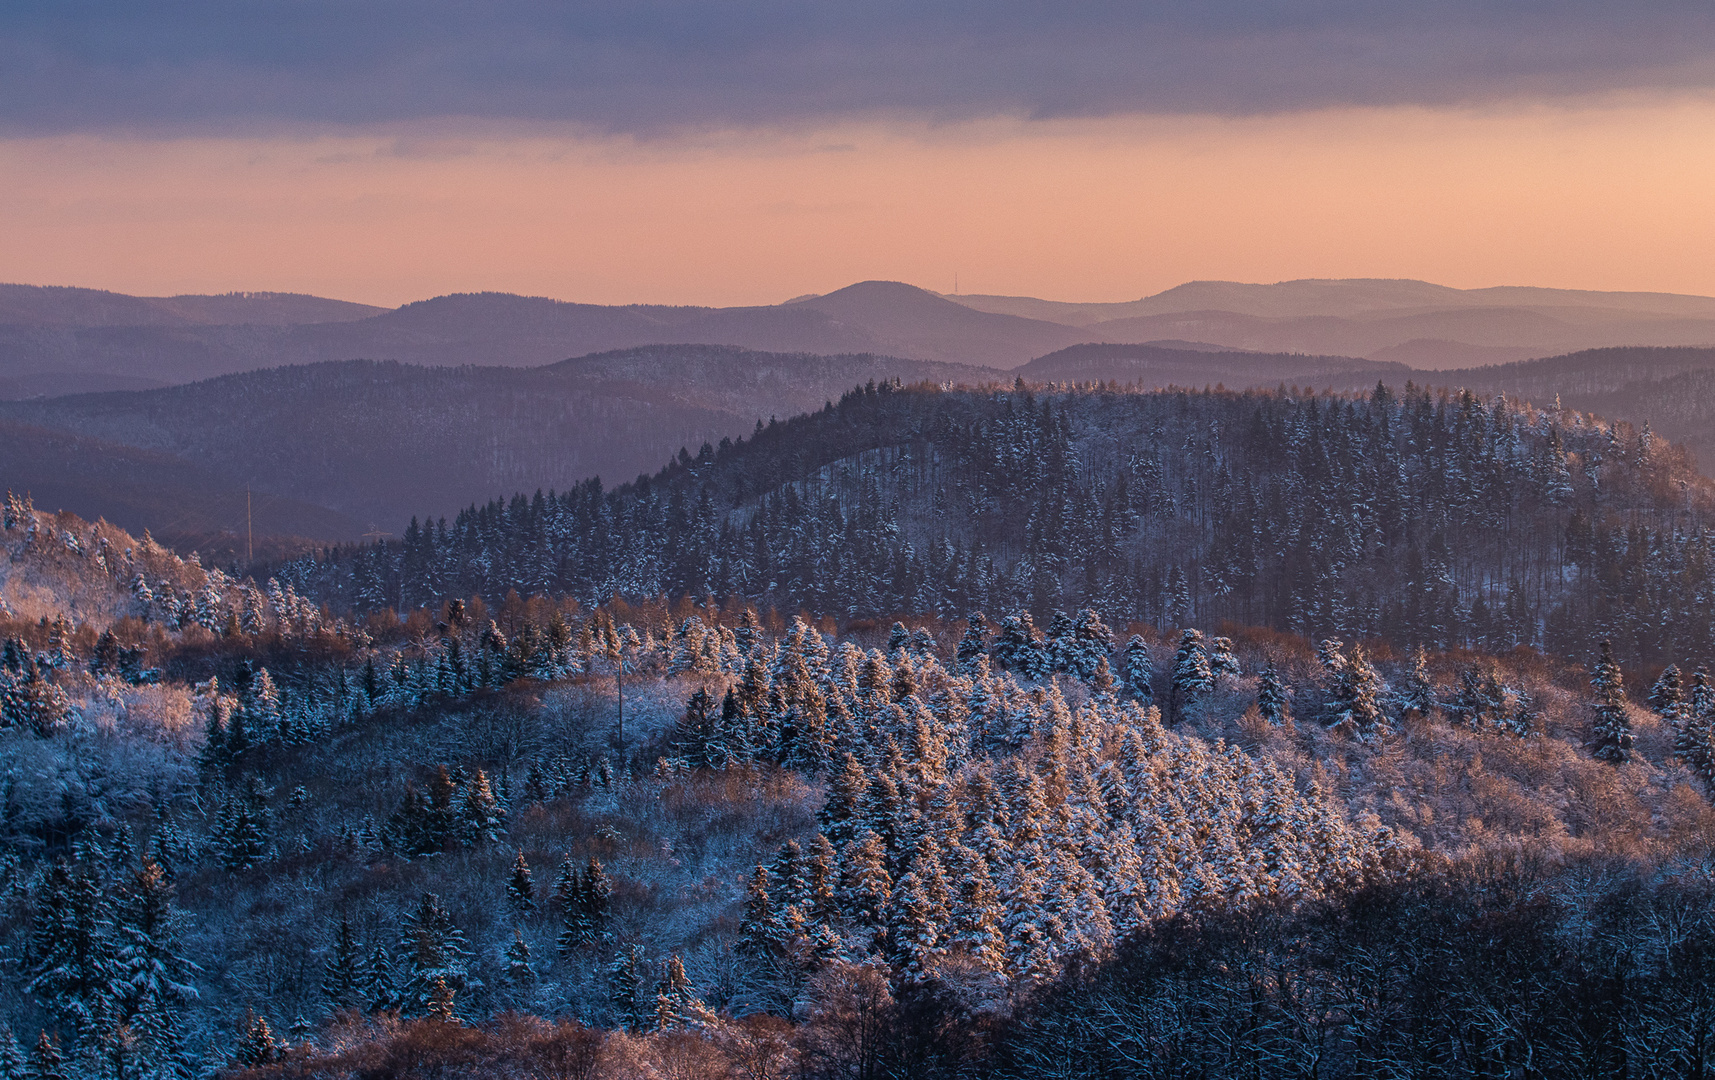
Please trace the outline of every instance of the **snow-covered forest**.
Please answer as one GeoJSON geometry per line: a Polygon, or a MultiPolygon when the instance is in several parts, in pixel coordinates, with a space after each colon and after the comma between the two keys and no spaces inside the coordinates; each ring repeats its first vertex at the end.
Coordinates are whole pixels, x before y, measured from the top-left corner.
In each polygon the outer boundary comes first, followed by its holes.
{"type": "Polygon", "coordinates": [[[1026,610],[1038,617],[1083,607],[1164,627],[1239,622],[1319,638],[1383,638],[1396,644],[1505,650],[1521,644],[1580,657],[1593,636],[1608,636],[1625,662],[1653,666],[1715,649],[1707,517],[1712,491],[1681,450],[1643,431],[1579,414],[1407,387],[1354,397],[1289,393],[1131,392],[1115,387],[994,391],[869,385],[817,413],[759,427],[751,439],[688,452],[659,474],[608,492],[593,481],[556,496],[523,494],[468,509],[452,521],[413,522],[400,541],[331,551],[281,570],[303,592],[356,611],[416,606],[474,594],[567,595],[591,605],[612,596],[715,596],[848,619],[1026,610]]]}
{"type": "Polygon", "coordinates": [[[336,550],[255,578],[8,496],[0,543],[0,1077],[508,1075],[574,1077],[1693,1075],[1715,1026],[1701,974],[1715,948],[1709,857],[1715,749],[1702,481],[1674,448],[1580,415],[1382,389],[1366,397],[872,388],[626,487],[499,502],[373,548],[336,550]]]}

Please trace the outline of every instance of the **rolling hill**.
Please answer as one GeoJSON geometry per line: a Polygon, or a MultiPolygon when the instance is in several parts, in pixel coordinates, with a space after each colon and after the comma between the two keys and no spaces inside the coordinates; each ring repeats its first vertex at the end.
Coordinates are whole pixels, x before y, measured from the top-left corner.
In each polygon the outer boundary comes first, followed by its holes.
{"type": "Polygon", "coordinates": [[[869,281],[780,304],[729,308],[651,305],[593,305],[491,292],[438,296],[389,310],[315,297],[273,293],[236,293],[219,296],[136,297],[85,289],[0,285],[0,399],[151,388],[278,366],[364,359],[436,366],[540,367],[571,356],[656,345],[715,344],[773,353],[872,354],[1011,370],[1037,357],[1081,344],[1193,344],[1198,348],[1355,357],[1431,370],[1460,369],[1603,347],[1715,344],[1715,299],[1692,296],[1521,288],[1460,290],[1418,281],[1314,280],[1264,285],[1195,281],[1137,301],[1114,304],[1063,303],[1024,297],[943,296],[899,282],[869,281]]]}
{"type": "Polygon", "coordinates": [[[852,354],[877,353],[928,361],[1008,368],[1087,337],[1079,329],[1014,316],[982,313],[899,283],[867,282],[805,301],[773,306],[728,308],[590,305],[496,293],[446,295],[385,311],[312,298],[183,297],[160,300],[78,290],[44,290],[12,285],[0,294],[0,395],[16,398],[107,389],[138,389],[291,364],[367,359],[440,366],[470,365],[532,367],[587,353],[665,344],[711,344],[782,353],[852,354]]]}
{"type": "Polygon", "coordinates": [[[1420,281],[1367,279],[1334,280],[1312,279],[1264,285],[1213,281],[1188,283],[1136,301],[1098,304],[1063,303],[1007,296],[957,296],[948,298],[977,310],[1056,322],[1083,329],[1090,340],[1131,343],[1176,338],[1250,350],[1338,354],[1396,361],[1427,369],[1457,368],[1552,355],[1596,347],[1689,345],[1715,343],[1715,298],[1674,294],[1610,292],[1513,287],[1462,290],[1420,281]]]}
{"type": "MultiPolygon", "coordinates": [[[[134,527],[161,528],[161,516],[144,513],[149,505],[179,506],[186,490],[241,492],[247,483],[270,496],[327,509],[321,517],[302,513],[279,527],[299,535],[346,540],[366,527],[397,532],[411,516],[447,514],[498,489],[566,488],[593,475],[621,481],[657,468],[677,451],[750,433],[759,422],[815,410],[853,386],[876,380],[976,383],[994,374],[984,369],[868,355],[826,356],[760,353],[722,346],[673,346],[595,354],[538,368],[438,367],[356,361],[268,369],[163,389],[0,403],[0,417],[57,433],[54,451],[5,454],[0,485],[36,492],[39,502],[134,527]],[[126,485],[109,484],[114,454],[125,466],[126,485]]],[[[210,527],[238,528],[243,517],[227,517],[210,527]]]]}

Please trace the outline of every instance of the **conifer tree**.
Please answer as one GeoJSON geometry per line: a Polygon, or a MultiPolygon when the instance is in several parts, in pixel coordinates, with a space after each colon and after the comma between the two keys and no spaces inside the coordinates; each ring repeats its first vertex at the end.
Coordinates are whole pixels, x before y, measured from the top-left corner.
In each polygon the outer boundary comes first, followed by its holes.
{"type": "Polygon", "coordinates": [[[400,1009],[402,1005],[392,973],[391,959],[385,947],[377,943],[372,951],[364,972],[366,982],[365,989],[369,1013],[380,1014],[400,1009]]]}
{"type": "Polygon", "coordinates": [[[159,866],[147,859],[131,874],[116,924],[118,982],[123,990],[118,994],[146,1060],[163,1064],[178,1045],[177,1010],[199,996],[190,979],[201,969],[178,953],[177,921],[172,910],[172,888],[159,866]]]}
{"type": "Polygon", "coordinates": [[[1132,635],[1126,646],[1122,663],[1121,679],[1126,690],[1142,702],[1153,699],[1153,687],[1154,667],[1147,644],[1141,635],[1132,635]]]}
{"type": "Polygon", "coordinates": [[[247,1014],[231,1058],[231,1064],[241,1068],[257,1068],[273,1063],[281,1057],[284,1050],[265,1018],[250,1010],[247,1014]]]}
{"type": "Polygon", "coordinates": [[[1401,677],[1400,685],[1395,698],[1402,717],[1427,717],[1433,713],[1437,704],[1435,687],[1429,672],[1427,657],[1424,647],[1420,646],[1413,651],[1401,677]]]}
{"type": "Polygon", "coordinates": [[[63,1057],[57,1041],[44,1029],[40,1034],[30,1057],[27,1074],[30,1080],[67,1080],[67,1076],[63,1068],[63,1057]]]}
{"type": "Polygon", "coordinates": [[[1610,642],[1605,640],[1600,643],[1599,657],[1591,670],[1590,682],[1592,689],[1591,709],[1594,715],[1590,748],[1592,755],[1601,760],[1622,764],[1630,760],[1633,748],[1633,735],[1627,710],[1622,670],[1614,659],[1610,642]]]}
{"type": "Polygon", "coordinates": [[[240,871],[254,868],[266,858],[268,847],[268,815],[264,796],[254,776],[249,776],[239,790],[229,794],[217,815],[217,824],[221,863],[227,870],[240,871]]]}
{"type": "Polygon", "coordinates": [[[535,895],[530,868],[521,849],[519,849],[511,866],[507,887],[507,898],[509,904],[517,915],[522,916],[536,909],[535,895]]]}
{"type": "Polygon", "coordinates": [[[1672,723],[1685,702],[1685,695],[1680,671],[1677,665],[1669,663],[1653,686],[1647,700],[1649,707],[1661,718],[1672,723]]]}
{"type": "Polygon", "coordinates": [[[1181,710],[1205,698],[1214,688],[1214,676],[1202,633],[1195,629],[1187,629],[1183,633],[1175,653],[1172,680],[1175,705],[1181,710]]]}
{"type": "Polygon", "coordinates": [[[988,629],[986,617],[979,611],[972,611],[967,618],[967,628],[957,647],[955,659],[960,670],[971,673],[978,659],[986,654],[988,647],[987,637],[988,629]]]}
{"type": "Polygon", "coordinates": [[[817,816],[820,829],[837,850],[842,850],[863,828],[861,820],[862,809],[869,785],[869,776],[855,754],[848,750],[844,754],[839,767],[830,775],[828,796],[817,816]]]}
{"type": "Polygon", "coordinates": [[[50,876],[48,894],[38,906],[31,944],[31,977],[25,986],[47,1009],[68,1021],[82,1038],[96,1031],[99,1023],[127,993],[130,987],[117,958],[112,906],[109,891],[92,864],[87,863],[71,874],[61,865],[56,865],[50,876]]]}
{"type": "Polygon", "coordinates": [[[536,974],[531,964],[531,951],[520,930],[514,928],[514,941],[506,948],[506,981],[515,989],[521,989],[535,982],[536,974]]]}
{"type": "Polygon", "coordinates": [[[479,984],[468,974],[467,965],[470,952],[463,933],[459,930],[436,894],[427,891],[417,906],[407,917],[404,924],[401,947],[407,974],[401,997],[404,1011],[420,1015],[427,1012],[441,982],[455,995],[479,984]]]}
{"type": "Polygon", "coordinates": [[[428,1018],[443,1023],[456,1023],[455,1002],[457,991],[445,976],[437,976],[431,981],[428,990],[423,1014],[428,1018]]]}
{"type": "Polygon", "coordinates": [[[675,954],[669,957],[664,967],[663,976],[656,988],[654,1028],[660,1031],[673,1031],[711,1018],[708,1009],[693,991],[680,958],[675,954]]]}
{"type": "Polygon", "coordinates": [[[562,871],[556,894],[562,905],[563,929],[557,944],[561,954],[566,955],[597,940],[606,926],[610,910],[612,884],[601,863],[592,856],[583,870],[572,869],[569,855],[562,871]]]}
{"type": "Polygon", "coordinates": [[[637,1031],[646,1029],[654,1015],[654,996],[649,993],[648,960],[643,946],[635,943],[618,956],[609,967],[608,978],[610,999],[620,1026],[628,1030],[637,1031]]]}
{"type": "Polygon", "coordinates": [[[1208,653],[1211,674],[1217,685],[1222,677],[1238,677],[1243,671],[1234,651],[1233,643],[1230,638],[1217,636],[1209,640],[1208,653]]]}
{"type": "Polygon", "coordinates": [[[836,851],[826,835],[818,833],[814,839],[805,861],[803,874],[804,886],[803,902],[808,916],[814,923],[830,923],[839,913],[837,890],[839,875],[836,851]]]}
{"type": "Polygon", "coordinates": [[[910,634],[902,622],[895,621],[891,628],[885,651],[889,656],[903,655],[910,645],[910,634]]]}
{"type": "Polygon", "coordinates": [[[1094,609],[1085,608],[1073,625],[1065,646],[1064,669],[1076,677],[1088,681],[1094,678],[1099,665],[1106,660],[1113,647],[1112,632],[1094,609]]]}
{"type": "Polygon", "coordinates": [[[785,929],[770,893],[770,874],[766,867],[758,864],[748,880],[744,903],[744,916],[739,928],[740,940],[738,948],[741,953],[765,959],[777,958],[783,954],[786,934],[785,929]]]}
{"type": "Polygon", "coordinates": [[[1715,682],[1712,682],[1708,669],[1700,664],[1694,671],[1688,695],[1687,703],[1691,714],[1698,716],[1715,716],[1715,682]]]}
{"type": "Polygon", "coordinates": [[[1016,673],[1022,678],[1029,680],[1042,679],[1051,669],[1050,655],[1027,613],[1020,613],[1004,618],[991,649],[991,656],[996,666],[1016,673]]]}
{"type": "Polygon", "coordinates": [[[463,842],[469,846],[483,840],[496,841],[504,830],[504,812],[490,785],[489,780],[484,770],[478,769],[473,778],[462,786],[457,811],[458,831],[463,842]]]}
{"type": "Polygon", "coordinates": [[[336,1011],[361,1005],[364,994],[363,953],[349,918],[342,915],[336,929],[329,957],[325,964],[322,991],[332,1009],[336,1011]]]}
{"type": "Polygon", "coordinates": [[[1285,726],[1291,723],[1287,689],[1277,670],[1274,660],[1270,658],[1266,661],[1260,677],[1257,704],[1259,714],[1269,723],[1276,726],[1285,726]]]}
{"type": "Polygon", "coordinates": [[[892,893],[893,884],[886,866],[886,850],[880,838],[874,832],[866,831],[857,837],[844,853],[844,865],[840,889],[841,907],[847,917],[860,927],[875,928],[884,925],[886,909],[892,893]]]}
{"type": "Polygon", "coordinates": [[[1339,640],[1323,641],[1318,651],[1328,675],[1328,697],[1325,709],[1325,722],[1332,727],[1349,727],[1361,738],[1386,725],[1381,702],[1384,688],[1378,673],[1369,662],[1361,644],[1354,645],[1349,654],[1341,654],[1339,640]]]}
{"type": "Polygon", "coordinates": [[[709,744],[717,719],[716,708],[706,689],[699,687],[691,696],[673,734],[673,753],[691,767],[710,767],[716,764],[709,752],[709,744]]]}
{"type": "Polygon", "coordinates": [[[25,1080],[27,1059],[10,1026],[0,1023],[0,1080],[25,1080]]]}
{"type": "Polygon", "coordinates": [[[218,692],[218,682],[211,679],[208,700],[208,717],[203,745],[199,752],[198,764],[199,774],[205,784],[213,782],[227,773],[233,761],[228,744],[227,717],[226,707],[218,692]]]}

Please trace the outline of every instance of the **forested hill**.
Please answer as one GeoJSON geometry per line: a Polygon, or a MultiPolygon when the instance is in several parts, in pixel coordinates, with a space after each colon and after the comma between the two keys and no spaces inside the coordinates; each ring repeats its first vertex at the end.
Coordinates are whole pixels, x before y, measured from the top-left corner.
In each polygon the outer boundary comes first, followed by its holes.
{"type": "MultiPolygon", "coordinates": [[[[996,372],[865,354],[829,356],[755,352],[730,346],[650,346],[576,358],[540,368],[425,367],[387,362],[351,361],[256,371],[146,392],[81,395],[42,401],[0,402],[0,417],[147,453],[163,467],[136,478],[165,492],[178,474],[207,476],[206,491],[237,496],[238,514],[218,523],[242,533],[245,484],[273,496],[335,511],[292,515],[282,530],[327,540],[354,538],[366,525],[397,532],[412,513],[447,513],[499,490],[568,487],[593,475],[621,481],[658,468],[677,448],[749,433],[758,420],[817,408],[855,384],[890,379],[975,382],[996,372]]],[[[51,506],[161,534],[182,532],[185,514],[163,510],[184,500],[166,498],[152,505],[121,498],[91,478],[109,471],[85,450],[92,444],[62,437],[63,454],[17,454],[0,466],[0,486],[54,496],[51,506]]],[[[179,545],[209,550],[201,536],[179,545]]]]}
{"type": "Polygon", "coordinates": [[[1639,424],[1647,421],[1660,436],[1687,443],[1707,469],[1715,457],[1715,347],[1625,347],[1595,349],[1537,360],[1436,373],[1435,382],[1518,396],[1545,403],[1558,399],[1567,406],[1630,419],[1639,424]]]}
{"type": "Polygon", "coordinates": [[[558,495],[499,499],[375,547],[341,548],[283,571],[303,592],[357,611],[434,603],[445,597],[562,594],[587,602],[622,596],[737,594],[762,604],[845,617],[1026,608],[1038,615],[1089,604],[1115,618],[1175,626],[1233,620],[1312,636],[1378,637],[1433,646],[1534,644],[1581,656],[1594,633],[1610,634],[1624,659],[1649,665],[1668,655],[1705,655],[1711,646],[1709,483],[1690,469],[1682,452],[1648,435],[1571,412],[1543,412],[1470,396],[1433,396],[1409,385],[1356,398],[1223,392],[981,391],[871,386],[813,414],[771,424],[751,438],[683,457],[652,479],[607,492],[594,481],[558,495]]]}
{"type": "Polygon", "coordinates": [[[1292,353],[1174,347],[1162,342],[1138,345],[1112,344],[1080,344],[1042,356],[1017,369],[1016,375],[1030,382],[1110,382],[1152,388],[1171,386],[1199,387],[1220,384],[1237,389],[1254,386],[1311,384],[1344,387],[1386,379],[1397,383],[1416,374],[1402,364],[1366,360],[1348,356],[1323,356],[1292,353]]]}

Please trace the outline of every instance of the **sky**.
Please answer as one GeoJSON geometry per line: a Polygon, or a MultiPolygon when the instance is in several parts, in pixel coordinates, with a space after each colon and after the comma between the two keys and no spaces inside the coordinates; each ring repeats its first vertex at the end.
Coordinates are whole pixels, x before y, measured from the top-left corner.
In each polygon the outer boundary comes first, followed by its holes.
{"type": "Polygon", "coordinates": [[[390,305],[444,292],[492,289],[603,303],[765,304],[870,278],[905,280],[928,288],[1084,300],[1131,300],[1188,280],[1411,276],[1463,287],[1511,284],[1715,293],[1715,2],[1680,0],[1624,5],[1583,0],[1149,3],[655,2],[177,3],[13,0],[0,8],[0,280],[154,293],[293,290],[390,305]]]}

